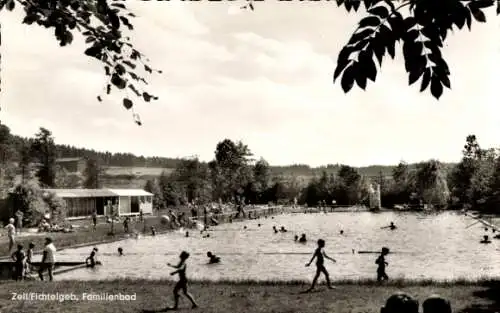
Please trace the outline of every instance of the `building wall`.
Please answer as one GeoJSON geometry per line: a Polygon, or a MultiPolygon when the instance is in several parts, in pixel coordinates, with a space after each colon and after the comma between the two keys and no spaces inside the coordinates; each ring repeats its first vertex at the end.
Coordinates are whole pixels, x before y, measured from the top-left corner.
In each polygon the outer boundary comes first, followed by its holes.
{"type": "Polygon", "coordinates": [[[66,215],[68,218],[83,217],[90,216],[96,209],[96,198],[62,198],[66,203],[67,211],[66,215]]]}
{"type": "Polygon", "coordinates": [[[121,196],[119,197],[120,215],[125,214],[130,214],[131,210],[130,205],[130,198],[127,196],[121,196]]]}
{"type": "Polygon", "coordinates": [[[152,200],[152,196],[141,196],[140,199],[140,209],[142,209],[143,213],[146,214],[152,214],[153,212],[152,200]]]}

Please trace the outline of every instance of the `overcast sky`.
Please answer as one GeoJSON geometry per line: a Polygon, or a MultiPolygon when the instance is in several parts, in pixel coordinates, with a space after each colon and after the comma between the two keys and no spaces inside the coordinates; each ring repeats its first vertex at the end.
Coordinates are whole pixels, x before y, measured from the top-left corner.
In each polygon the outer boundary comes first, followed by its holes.
{"type": "Polygon", "coordinates": [[[338,84],[332,85],[332,77],[338,52],[349,37],[362,14],[348,14],[333,3],[281,2],[269,1],[255,4],[255,11],[238,13],[229,6],[239,6],[238,2],[198,3],[127,1],[136,14],[134,41],[139,49],[147,54],[155,67],[162,69],[165,73],[151,78],[150,90],[161,98],[154,103],[140,103],[135,107],[143,122],[141,128],[134,124],[130,112],[122,107],[119,96],[109,97],[102,104],[95,100],[105,85],[102,66],[83,55],[84,44],[79,37],[70,47],[60,48],[51,31],[35,26],[21,25],[21,12],[2,12],[2,84],[0,120],[9,126],[14,134],[32,136],[41,125],[51,130],[57,142],[108,151],[174,157],[197,155],[204,160],[212,159],[216,143],[225,138],[244,141],[258,157],[262,156],[272,164],[306,163],[314,166],[329,163],[344,163],[352,165],[393,164],[403,160],[410,162],[436,158],[445,161],[458,161],[467,134],[475,133],[483,146],[500,146],[500,116],[498,112],[498,83],[500,43],[498,39],[499,21],[490,14],[489,24],[474,24],[472,32],[463,31],[451,37],[444,52],[451,69],[452,90],[447,90],[438,102],[427,93],[420,94],[417,87],[408,87],[401,57],[394,61],[387,59],[376,83],[370,84],[366,93],[357,89],[345,96],[338,84]]]}

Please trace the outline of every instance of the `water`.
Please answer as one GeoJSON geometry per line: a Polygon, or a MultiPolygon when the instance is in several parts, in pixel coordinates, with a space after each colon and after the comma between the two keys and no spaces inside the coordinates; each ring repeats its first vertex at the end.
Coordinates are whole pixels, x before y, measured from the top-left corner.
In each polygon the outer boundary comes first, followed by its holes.
{"type": "MultiPolygon", "coordinates": [[[[480,224],[467,228],[474,221],[467,217],[451,213],[428,215],[389,212],[377,214],[363,213],[294,214],[277,216],[273,219],[269,218],[221,225],[212,229],[210,238],[201,238],[199,231],[190,230],[190,238],[184,237],[185,229],[164,235],[128,240],[99,246],[99,258],[105,265],[94,269],[84,268],[62,274],[57,279],[75,279],[88,280],[122,278],[173,278],[166,263],[177,263],[179,252],[184,249],[191,253],[188,263],[188,276],[193,279],[221,279],[288,280],[292,279],[311,280],[314,273],[314,263],[311,268],[304,267],[315,248],[317,238],[326,239],[326,252],[337,260],[336,264],[326,261],[327,268],[334,279],[374,278],[376,272],[375,253],[360,254],[356,251],[379,251],[383,245],[392,250],[387,259],[389,265],[386,270],[391,278],[441,279],[495,277],[500,277],[500,261],[498,257],[500,240],[496,239],[490,245],[478,244],[485,232],[480,224]],[[222,264],[207,265],[206,251],[211,251],[222,258],[222,264]],[[305,244],[295,243],[293,237],[305,232],[309,241],[305,244]],[[273,234],[272,225],[279,227],[285,226],[289,232],[273,234]],[[392,231],[379,228],[388,224],[392,221],[399,227],[392,231]],[[117,247],[124,247],[124,256],[118,257],[117,247]],[[344,229],[344,236],[338,233],[344,229]]],[[[86,258],[92,247],[63,250],[58,255],[58,260],[80,260],[86,258]]]]}

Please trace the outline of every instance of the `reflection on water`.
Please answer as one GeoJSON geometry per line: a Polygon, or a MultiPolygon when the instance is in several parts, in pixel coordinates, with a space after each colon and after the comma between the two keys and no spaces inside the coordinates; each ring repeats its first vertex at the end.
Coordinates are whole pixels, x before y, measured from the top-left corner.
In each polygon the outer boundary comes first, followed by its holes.
{"type": "MultiPolygon", "coordinates": [[[[374,278],[376,269],[376,253],[383,245],[390,248],[387,271],[390,277],[449,279],[455,278],[500,277],[500,261],[498,254],[499,240],[493,240],[492,244],[486,245],[478,244],[485,232],[484,227],[477,225],[467,228],[472,222],[470,218],[452,213],[433,215],[420,215],[413,213],[400,213],[390,212],[377,214],[365,213],[294,214],[277,216],[273,219],[264,219],[220,225],[213,229],[209,238],[201,238],[201,233],[191,230],[189,238],[184,237],[185,231],[181,230],[165,235],[128,240],[99,246],[99,256],[104,265],[95,269],[81,269],[60,275],[57,279],[109,279],[121,277],[140,278],[171,278],[167,262],[177,262],[180,250],[190,251],[188,275],[192,278],[209,279],[244,279],[267,280],[312,279],[314,269],[304,267],[315,247],[315,241],[320,238],[326,239],[326,252],[337,260],[336,264],[326,263],[333,279],[348,278],[374,278]],[[222,258],[221,264],[207,265],[206,251],[211,251],[222,258]],[[307,234],[308,242],[304,244],[294,243],[294,235],[307,234]],[[288,232],[275,234],[271,226],[286,226],[288,232]],[[387,225],[393,220],[399,228],[393,231],[380,228],[387,225]],[[117,247],[124,247],[124,256],[118,257],[117,247]],[[344,234],[340,236],[340,230],[344,230],[344,234]]],[[[58,260],[82,260],[89,254],[92,247],[60,251],[58,260]]]]}

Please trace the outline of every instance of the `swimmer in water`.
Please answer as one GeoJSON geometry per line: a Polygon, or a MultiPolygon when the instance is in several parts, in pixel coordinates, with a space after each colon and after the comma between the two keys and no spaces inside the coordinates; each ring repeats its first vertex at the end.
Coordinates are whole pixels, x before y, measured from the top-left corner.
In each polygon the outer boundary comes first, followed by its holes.
{"type": "Polygon", "coordinates": [[[491,243],[491,240],[490,240],[488,235],[484,235],[483,238],[484,239],[479,242],[483,244],[487,244],[491,243]]]}
{"type": "Polygon", "coordinates": [[[340,230],[340,235],[343,235],[344,233],[344,231],[342,230],[340,230]]]}
{"type": "Polygon", "coordinates": [[[86,266],[89,267],[94,268],[97,263],[96,259],[96,255],[98,251],[98,248],[96,247],[94,247],[88,258],[87,256],[86,262],[86,266]]]}
{"type": "Polygon", "coordinates": [[[186,231],[185,236],[185,237],[189,237],[189,231],[186,231]]]}
{"type": "Polygon", "coordinates": [[[120,246],[117,250],[119,254],[119,256],[123,256],[123,250],[120,246]]]}
{"type": "Polygon", "coordinates": [[[294,237],[294,241],[297,242],[299,238],[298,235],[295,235],[294,237]]]}
{"type": "Polygon", "coordinates": [[[213,253],[209,251],[208,253],[207,251],[207,256],[209,259],[209,264],[213,264],[220,263],[220,257],[215,256],[217,255],[211,254],[213,253]]]}
{"type": "Polygon", "coordinates": [[[287,232],[287,231],[284,226],[281,226],[281,227],[280,231],[283,232],[287,232]]]}
{"type": "Polygon", "coordinates": [[[274,233],[278,233],[278,231],[276,227],[277,226],[273,226],[274,233]]]}
{"type": "Polygon", "coordinates": [[[302,234],[299,240],[300,243],[305,243],[307,242],[306,235],[304,234],[302,234]]]}
{"type": "Polygon", "coordinates": [[[244,226],[244,229],[247,229],[247,226],[244,226]]]}
{"type": "Polygon", "coordinates": [[[381,227],[381,229],[384,229],[389,228],[391,230],[395,230],[397,228],[395,224],[393,223],[395,222],[391,222],[389,226],[381,227]]]}

